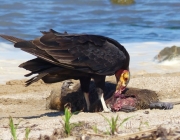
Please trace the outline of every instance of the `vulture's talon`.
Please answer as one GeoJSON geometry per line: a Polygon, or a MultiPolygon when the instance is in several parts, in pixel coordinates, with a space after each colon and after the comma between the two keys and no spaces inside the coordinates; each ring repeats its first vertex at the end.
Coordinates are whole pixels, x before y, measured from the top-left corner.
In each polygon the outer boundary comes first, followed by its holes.
{"type": "Polygon", "coordinates": [[[108,108],[102,111],[104,113],[108,113],[112,112],[111,109],[108,108]]]}

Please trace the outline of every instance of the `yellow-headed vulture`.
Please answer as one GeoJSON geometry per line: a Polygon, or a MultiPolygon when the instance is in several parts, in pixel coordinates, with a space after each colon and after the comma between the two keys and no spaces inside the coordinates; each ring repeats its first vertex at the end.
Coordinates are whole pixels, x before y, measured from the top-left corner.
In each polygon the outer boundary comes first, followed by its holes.
{"type": "Polygon", "coordinates": [[[103,95],[105,86],[105,79],[106,75],[113,75],[115,74],[117,81],[115,96],[117,96],[124,90],[127,85],[130,78],[129,69],[130,56],[124,47],[116,41],[110,38],[98,35],[78,34],[59,33],[51,29],[49,32],[42,32],[43,36],[39,38],[32,40],[28,41],[20,39],[15,37],[4,35],[0,35],[1,37],[10,41],[14,43],[14,47],[19,48],[24,51],[36,56],[37,58],[33,59],[21,64],[20,67],[21,67],[32,72],[24,76],[29,76],[33,74],[38,74],[26,82],[26,86],[41,79],[46,83],[51,83],[58,82],[69,79],[79,79],[80,81],[82,91],[86,101],[87,109],[88,111],[90,107],[89,96],[89,86],[91,78],[93,79],[96,85],[98,96],[101,101],[105,113],[111,111],[107,107],[105,103],[103,95]]]}

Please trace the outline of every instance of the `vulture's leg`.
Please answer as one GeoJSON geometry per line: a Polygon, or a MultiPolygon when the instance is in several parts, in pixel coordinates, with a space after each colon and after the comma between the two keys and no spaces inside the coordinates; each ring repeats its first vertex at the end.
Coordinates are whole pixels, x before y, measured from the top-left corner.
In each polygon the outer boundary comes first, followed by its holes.
{"type": "Polygon", "coordinates": [[[111,109],[107,107],[104,99],[105,84],[105,76],[99,75],[94,77],[94,81],[96,86],[97,94],[98,92],[98,97],[101,102],[103,108],[103,112],[111,112],[111,109]]]}
{"type": "Polygon", "coordinates": [[[108,112],[106,113],[111,112],[111,109],[107,107],[104,99],[104,94],[102,89],[101,88],[97,88],[98,97],[100,100],[103,108],[103,112],[108,112]]]}
{"type": "Polygon", "coordinates": [[[90,109],[90,105],[89,94],[89,87],[91,78],[89,77],[85,77],[87,78],[82,78],[80,79],[81,89],[84,95],[85,101],[86,101],[87,111],[91,110],[90,109]]]}

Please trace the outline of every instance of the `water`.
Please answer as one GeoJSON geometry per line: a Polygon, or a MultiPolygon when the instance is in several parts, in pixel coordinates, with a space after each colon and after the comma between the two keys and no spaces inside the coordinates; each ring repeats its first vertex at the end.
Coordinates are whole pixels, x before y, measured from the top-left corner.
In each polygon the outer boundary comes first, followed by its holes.
{"type": "MultiPolygon", "coordinates": [[[[180,46],[180,0],[174,0],[169,1],[165,0],[136,0],[135,4],[127,6],[112,4],[110,0],[90,0],[92,1],[84,0],[50,0],[37,1],[33,0],[10,0],[6,1],[0,0],[0,33],[14,36],[25,39],[33,39],[41,35],[40,30],[45,31],[52,28],[60,32],[66,31],[70,33],[85,33],[102,35],[110,37],[116,40],[126,47],[131,56],[131,66],[132,71],[162,72],[177,71],[179,67],[178,61],[162,64],[158,64],[153,61],[154,56],[164,47],[175,45],[180,46]]],[[[0,75],[5,80],[12,71],[19,73],[13,78],[22,78],[22,73],[28,73],[17,66],[22,62],[34,57],[15,48],[10,43],[0,38],[0,75]]]]}

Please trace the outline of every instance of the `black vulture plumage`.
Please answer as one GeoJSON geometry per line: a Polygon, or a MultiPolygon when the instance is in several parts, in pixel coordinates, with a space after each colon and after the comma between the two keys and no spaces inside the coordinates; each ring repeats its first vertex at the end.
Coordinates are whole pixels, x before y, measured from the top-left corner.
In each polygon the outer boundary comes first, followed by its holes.
{"type": "Polygon", "coordinates": [[[97,92],[101,101],[104,111],[108,112],[109,110],[105,104],[103,96],[103,92],[105,87],[105,79],[106,75],[115,75],[117,80],[116,95],[121,94],[121,92],[126,86],[130,78],[129,71],[129,64],[130,58],[128,53],[124,47],[116,41],[110,38],[98,35],[78,34],[59,33],[51,29],[49,32],[42,32],[43,36],[39,38],[29,41],[27,41],[10,36],[4,35],[0,35],[1,37],[10,41],[14,43],[14,47],[19,48],[24,51],[36,56],[37,58],[33,59],[21,64],[20,67],[21,67],[32,72],[24,76],[29,76],[33,74],[38,74],[26,82],[27,86],[41,79],[46,83],[51,83],[58,82],[69,79],[80,79],[81,88],[85,98],[87,106],[88,111],[90,107],[89,96],[89,88],[90,80],[93,79],[96,85],[97,92]]]}

